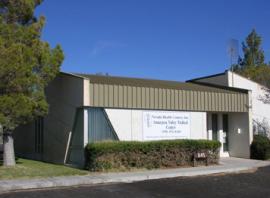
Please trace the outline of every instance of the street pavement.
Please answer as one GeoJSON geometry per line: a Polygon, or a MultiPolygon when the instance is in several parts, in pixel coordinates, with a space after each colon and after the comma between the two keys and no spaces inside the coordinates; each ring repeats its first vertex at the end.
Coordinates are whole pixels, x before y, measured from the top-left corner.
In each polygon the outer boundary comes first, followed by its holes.
{"type": "Polygon", "coordinates": [[[215,198],[219,197],[242,198],[270,198],[270,165],[269,166],[246,172],[232,174],[222,174],[205,176],[189,177],[183,177],[167,179],[150,180],[131,183],[124,183],[100,185],[93,186],[73,187],[58,189],[35,190],[31,191],[16,192],[0,194],[0,197],[7,198],[93,198],[103,197],[110,198],[129,198],[138,197],[142,198],[147,197],[170,197],[193,198],[215,198]]]}
{"type": "Polygon", "coordinates": [[[255,160],[236,158],[228,157],[230,158],[221,158],[219,165],[208,166],[204,166],[181,168],[161,169],[147,170],[124,172],[98,173],[90,173],[89,175],[77,176],[72,176],[52,177],[44,178],[22,179],[4,180],[0,180],[0,193],[14,191],[36,189],[57,188],[86,185],[108,184],[113,183],[127,183],[143,181],[157,179],[164,179],[182,177],[190,177],[215,174],[222,173],[232,173],[236,172],[249,170],[261,167],[270,166],[270,161],[265,161],[255,160]]]}

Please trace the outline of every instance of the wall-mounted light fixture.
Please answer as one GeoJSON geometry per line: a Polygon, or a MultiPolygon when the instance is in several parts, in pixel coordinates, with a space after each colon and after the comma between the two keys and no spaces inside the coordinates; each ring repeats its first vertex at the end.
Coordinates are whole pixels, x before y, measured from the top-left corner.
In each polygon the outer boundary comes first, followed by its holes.
{"type": "Polygon", "coordinates": [[[237,130],[238,135],[239,134],[241,134],[241,129],[239,127],[237,130]]]}

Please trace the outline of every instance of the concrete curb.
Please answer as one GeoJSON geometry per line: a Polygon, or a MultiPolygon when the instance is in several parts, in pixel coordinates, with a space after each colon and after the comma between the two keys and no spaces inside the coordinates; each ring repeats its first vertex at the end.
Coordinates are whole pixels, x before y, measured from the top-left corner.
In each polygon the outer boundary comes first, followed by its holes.
{"type": "Polygon", "coordinates": [[[241,159],[230,159],[230,162],[221,160],[221,165],[204,167],[185,168],[169,169],[155,170],[135,172],[108,173],[95,174],[83,176],[78,176],[56,177],[40,179],[26,179],[12,180],[0,181],[0,193],[3,193],[13,191],[35,189],[48,188],[65,187],[85,185],[91,185],[111,183],[127,183],[148,180],[169,178],[178,177],[187,177],[207,175],[222,173],[233,173],[243,171],[245,171],[256,168],[270,165],[270,161],[245,160],[241,159]]]}

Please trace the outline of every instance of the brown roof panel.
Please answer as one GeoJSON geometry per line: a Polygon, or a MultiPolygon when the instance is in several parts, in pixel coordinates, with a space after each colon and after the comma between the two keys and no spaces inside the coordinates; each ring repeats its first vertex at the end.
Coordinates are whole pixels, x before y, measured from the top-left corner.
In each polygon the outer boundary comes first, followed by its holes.
{"type": "Polygon", "coordinates": [[[105,76],[101,75],[81,74],[75,74],[89,79],[90,83],[103,84],[118,85],[122,85],[140,87],[149,87],[158,88],[173,89],[186,90],[215,92],[234,93],[246,93],[249,91],[241,89],[222,86],[207,84],[199,84],[191,82],[183,82],[173,81],[161,80],[149,79],[135,78],[123,77],[105,76]]]}

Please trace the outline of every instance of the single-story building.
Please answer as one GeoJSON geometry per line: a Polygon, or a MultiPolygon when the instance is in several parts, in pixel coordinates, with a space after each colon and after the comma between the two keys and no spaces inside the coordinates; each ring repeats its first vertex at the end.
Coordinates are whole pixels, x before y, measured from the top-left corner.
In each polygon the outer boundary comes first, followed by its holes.
{"type": "MultiPolygon", "coordinates": [[[[46,117],[37,119],[35,122],[19,127],[15,134],[15,148],[17,155],[30,158],[56,163],[65,163],[83,166],[84,162],[84,146],[90,142],[114,140],[125,141],[144,141],[166,139],[201,139],[218,140],[223,144],[220,152],[220,156],[229,156],[249,158],[250,154],[249,148],[253,138],[252,111],[252,91],[240,87],[236,88],[226,84],[217,83],[213,76],[206,78],[201,82],[202,78],[184,82],[105,76],[100,75],[72,74],[61,72],[49,85],[46,90],[47,98],[49,105],[49,113],[46,117]]],[[[228,74],[224,73],[224,78],[228,74]]]]}

